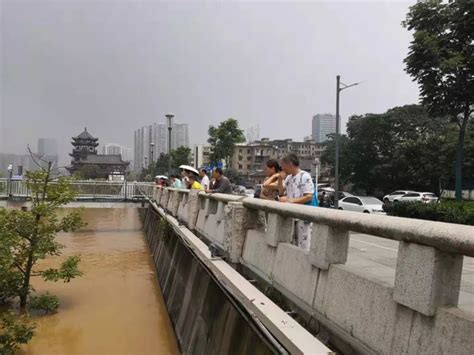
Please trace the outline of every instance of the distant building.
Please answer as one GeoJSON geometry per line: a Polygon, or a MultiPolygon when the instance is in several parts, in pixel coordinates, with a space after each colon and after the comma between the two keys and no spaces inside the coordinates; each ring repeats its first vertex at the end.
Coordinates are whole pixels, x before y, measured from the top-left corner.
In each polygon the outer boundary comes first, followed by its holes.
{"type": "Polygon", "coordinates": [[[107,143],[109,144],[105,144],[102,148],[102,151],[104,155],[121,155],[123,161],[130,162],[133,160],[132,152],[131,148],[118,144],[114,143],[107,143]]]}
{"type": "Polygon", "coordinates": [[[103,146],[102,149],[104,155],[121,155],[122,153],[122,146],[118,144],[112,143],[108,143],[103,146]]]}
{"type": "Polygon", "coordinates": [[[299,157],[301,169],[311,171],[312,165],[316,158],[320,159],[321,153],[324,149],[322,145],[318,144],[313,141],[299,142],[295,142],[291,139],[277,140],[272,140],[264,138],[251,144],[240,144],[235,146],[230,162],[230,168],[236,170],[240,175],[244,175],[248,177],[264,170],[266,162],[270,159],[275,159],[279,160],[289,153],[294,153],[299,157]]]}
{"type": "Polygon", "coordinates": [[[326,141],[328,135],[336,132],[336,119],[334,115],[330,114],[317,114],[313,116],[312,125],[312,137],[316,143],[322,143],[326,141]]]}
{"type": "Polygon", "coordinates": [[[47,162],[51,162],[52,166],[56,167],[58,163],[58,156],[57,143],[55,139],[49,138],[39,138],[37,146],[37,157],[38,162],[42,167],[47,168],[47,162]]]}
{"type": "Polygon", "coordinates": [[[103,155],[97,154],[98,138],[93,137],[85,127],[84,131],[77,136],[72,138],[73,151],[70,155],[72,158],[71,165],[67,169],[71,175],[79,171],[84,173],[89,178],[98,178],[111,179],[115,176],[123,176],[125,173],[129,163],[123,161],[120,154],[108,155],[103,155]]]}
{"type": "Polygon", "coordinates": [[[38,167],[34,162],[32,158],[29,154],[16,154],[0,153],[0,175],[4,177],[8,176],[8,167],[11,163],[13,167],[13,175],[25,175],[26,171],[39,169],[38,167]]]}
{"type": "Polygon", "coordinates": [[[41,155],[57,156],[58,155],[57,144],[56,140],[51,138],[39,138],[38,141],[37,153],[41,155]]]}
{"type": "MultiPolygon", "coordinates": [[[[161,153],[168,153],[168,127],[163,123],[154,123],[154,124],[137,129],[134,133],[134,162],[133,169],[136,171],[141,170],[145,165],[149,164],[150,159],[157,160],[161,153]],[[155,144],[152,147],[151,143],[155,144]]],[[[171,149],[173,150],[181,146],[189,147],[189,139],[188,124],[182,124],[174,123],[173,126],[171,140],[171,149]]]]}
{"type": "Polygon", "coordinates": [[[205,166],[209,166],[210,162],[210,158],[211,148],[209,144],[204,144],[200,145],[195,145],[192,151],[192,162],[194,168],[198,169],[205,166]]]}

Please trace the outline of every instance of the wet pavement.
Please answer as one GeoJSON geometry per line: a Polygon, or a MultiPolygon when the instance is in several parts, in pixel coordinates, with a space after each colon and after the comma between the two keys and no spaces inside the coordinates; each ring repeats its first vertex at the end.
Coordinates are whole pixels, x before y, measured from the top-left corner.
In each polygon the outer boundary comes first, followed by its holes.
{"type": "MultiPolygon", "coordinates": [[[[148,249],[145,242],[136,208],[111,209],[107,208],[88,208],[83,211],[83,219],[89,224],[76,233],[62,234],[58,237],[58,241],[66,246],[62,255],[81,254],[81,270],[86,274],[78,279],[71,280],[71,284],[34,281],[34,287],[39,292],[49,291],[59,297],[61,304],[58,313],[37,318],[37,333],[31,342],[18,353],[24,355],[39,354],[43,355],[64,354],[112,354],[116,355],[143,354],[179,354],[178,346],[161,293],[148,249]]],[[[46,267],[58,265],[61,258],[53,258],[40,265],[46,267]]]]}

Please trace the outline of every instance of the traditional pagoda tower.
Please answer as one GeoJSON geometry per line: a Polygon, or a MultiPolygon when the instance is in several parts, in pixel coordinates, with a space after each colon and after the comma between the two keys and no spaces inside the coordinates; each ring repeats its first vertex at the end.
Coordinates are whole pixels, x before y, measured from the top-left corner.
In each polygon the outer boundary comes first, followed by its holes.
{"type": "Polygon", "coordinates": [[[77,136],[72,138],[73,151],[69,154],[73,159],[71,163],[73,165],[81,160],[85,160],[88,155],[93,154],[97,154],[98,138],[93,137],[87,130],[87,126],[82,133],[77,136]]]}
{"type": "Polygon", "coordinates": [[[71,165],[67,169],[72,176],[77,171],[86,171],[87,178],[94,178],[111,179],[111,177],[124,176],[129,163],[122,160],[121,155],[103,155],[97,154],[98,138],[93,137],[85,127],[84,131],[77,136],[72,138],[73,151],[69,154],[72,158],[71,165]]]}

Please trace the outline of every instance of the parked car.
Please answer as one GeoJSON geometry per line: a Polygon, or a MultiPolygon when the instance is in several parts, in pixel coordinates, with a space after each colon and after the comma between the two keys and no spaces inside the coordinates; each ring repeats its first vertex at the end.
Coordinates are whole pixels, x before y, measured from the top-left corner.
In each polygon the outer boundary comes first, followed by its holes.
{"type": "Polygon", "coordinates": [[[375,197],[363,196],[362,197],[356,196],[349,196],[339,201],[338,210],[344,210],[356,212],[371,213],[381,214],[385,214],[383,207],[383,202],[375,197]]]}
{"type": "Polygon", "coordinates": [[[398,202],[403,195],[414,192],[415,191],[405,190],[396,190],[398,191],[392,192],[392,193],[385,196],[384,196],[383,200],[385,203],[398,202]]]}
{"type": "Polygon", "coordinates": [[[401,202],[413,202],[432,203],[437,203],[439,199],[438,198],[434,193],[426,192],[411,192],[406,194],[399,198],[400,203],[401,202]]]}

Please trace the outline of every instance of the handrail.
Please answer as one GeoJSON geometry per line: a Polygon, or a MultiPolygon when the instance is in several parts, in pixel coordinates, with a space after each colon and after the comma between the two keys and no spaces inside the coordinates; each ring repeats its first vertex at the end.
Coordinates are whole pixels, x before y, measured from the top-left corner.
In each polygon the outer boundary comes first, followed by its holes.
{"type": "Polygon", "coordinates": [[[374,215],[328,209],[294,204],[282,203],[274,201],[251,198],[245,198],[241,201],[245,207],[279,214],[287,217],[310,221],[319,224],[327,225],[335,228],[368,234],[387,239],[410,242],[431,246],[443,251],[474,257],[474,227],[465,225],[405,218],[392,216],[374,215]]]}
{"type": "Polygon", "coordinates": [[[198,196],[202,197],[223,202],[240,202],[246,197],[244,196],[234,195],[219,193],[210,193],[200,192],[198,196]]]}

